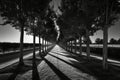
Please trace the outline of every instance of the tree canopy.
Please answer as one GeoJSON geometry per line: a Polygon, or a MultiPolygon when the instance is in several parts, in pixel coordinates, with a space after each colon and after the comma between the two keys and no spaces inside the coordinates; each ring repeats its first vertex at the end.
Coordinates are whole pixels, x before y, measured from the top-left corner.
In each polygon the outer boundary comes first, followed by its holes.
{"type": "MultiPolygon", "coordinates": [[[[55,27],[53,20],[53,18],[57,18],[57,23],[60,27],[60,30],[61,34],[64,38],[65,39],[74,38],[77,36],[86,34],[85,30],[88,29],[89,33],[89,35],[93,35],[96,31],[103,28],[105,24],[106,18],[106,0],[84,0],[62,0],[61,2],[61,6],[58,8],[61,13],[61,15],[57,16],[57,14],[50,8],[49,4],[51,0],[35,0],[37,1],[32,0],[26,1],[28,0],[11,0],[13,1],[7,0],[0,0],[0,14],[3,18],[5,22],[3,23],[6,24],[10,24],[14,27],[18,29],[19,29],[22,23],[22,25],[27,27],[23,28],[28,31],[29,29],[30,31],[30,27],[28,23],[30,19],[31,16],[33,21],[36,16],[39,20],[37,26],[36,33],[39,34],[43,33],[48,34],[55,37],[57,33],[56,32],[54,29],[55,27]],[[42,31],[37,31],[38,29],[38,28],[42,31]]],[[[119,0],[108,0],[108,25],[113,25],[118,19],[119,18],[117,14],[120,12],[119,5],[119,0]]],[[[30,32],[32,33],[31,30],[30,32]]]]}

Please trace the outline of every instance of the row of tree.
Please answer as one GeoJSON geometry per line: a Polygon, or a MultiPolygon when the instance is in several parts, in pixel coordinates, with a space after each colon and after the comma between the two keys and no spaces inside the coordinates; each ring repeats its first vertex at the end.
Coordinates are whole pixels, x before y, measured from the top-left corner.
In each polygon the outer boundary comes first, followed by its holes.
{"type": "MultiPolygon", "coordinates": [[[[41,56],[41,47],[40,43],[42,42],[43,43],[44,41],[45,45],[49,44],[47,43],[47,39],[48,40],[54,41],[55,39],[56,33],[54,29],[54,24],[52,18],[53,11],[50,8],[49,4],[51,0],[28,0],[30,1],[26,0],[0,0],[0,15],[1,15],[4,22],[4,23],[0,25],[3,25],[9,24],[13,27],[20,30],[20,51],[19,66],[23,66],[24,65],[23,54],[24,35],[24,31],[26,31],[28,35],[29,34],[33,35],[33,60],[32,58],[33,66],[33,77],[32,75],[33,80],[38,80],[35,78],[39,77],[36,75],[37,71],[36,63],[35,48],[35,42],[36,44],[35,40],[37,35],[39,38],[39,51],[41,56]]],[[[46,47],[48,46],[45,46],[45,49],[42,50],[46,50],[46,47]]]]}
{"type": "Polygon", "coordinates": [[[86,41],[87,49],[87,56],[89,60],[90,54],[90,50],[89,43],[90,45],[90,40],[89,36],[94,34],[97,30],[103,30],[103,66],[105,70],[107,67],[107,58],[108,54],[107,50],[108,46],[107,47],[108,39],[108,28],[112,25],[114,25],[117,20],[118,22],[119,17],[118,15],[120,12],[120,6],[119,8],[120,2],[117,0],[85,0],[63,0],[62,3],[62,7],[60,9],[62,12],[62,16],[58,18],[58,23],[60,26],[61,31],[63,34],[64,39],[63,40],[67,45],[68,41],[70,45],[71,41],[75,40],[76,43],[76,39],[79,39],[80,45],[80,50],[81,50],[81,41],[82,36],[86,41]]]}
{"type": "Polygon", "coordinates": [[[41,40],[40,38],[41,36],[44,40],[55,41],[56,39],[57,33],[55,29],[54,21],[55,19],[58,25],[59,25],[61,34],[59,39],[58,40],[63,42],[65,43],[69,42],[73,40],[79,39],[80,47],[80,52],[82,52],[81,45],[82,37],[86,40],[87,50],[87,56],[89,60],[90,54],[90,50],[89,43],[90,45],[90,40],[89,36],[94,34],[97,30],[103,30],[103,67],[106,68],[107,66],[107,50],[108,32],[108,28],[115,23],[118,19],[119,18],[118,15],[120,13],[120,9],[119,4],[120,4],[118,0],[83,0],[61,0],[61,6],[58,8],[61,13],[60,15],[57,15],[55,11],[52,11],[54,10],[50,8],[49,4],[51,0],[35,0],[37,1],[32,0],[26,1],[28,0],[4,0],[0,0],[0,14],[3,18],[5,22],[4,25],[9,23],[10,24],[17,29],[19,29],[21,33],[20,44],[21,57],[20,58],[20,64],[23,64],[23,43],[24,31],[27,31],[28,34],[32,34],[33,36],[34,49],[33,53],[33,58],[35,58],[35,37],[38,36],[39,36],[39,40],[41,40]]]}
{"type": "Polygon", "coordinates": [[[24,31],[26,31],[28,35],[29,34],[33,35],[33,43],[35,43],[36,36],[39,36],[39,42],[41,42],[40,40],[42,39],[40,39],[42,36],[43,40],[48,39],[47,37],[53,37],[50,39],[53,39],[54,35],[55,32],[53,28],[54,28],[53,22],[51,18],[52,14],[52,11],[50,10],[49,3],[51,0],[35,0],[37,1],[31,0],[30,1],[24,0],[14,0],[10,1],[6,0],[0,0],[0,16],[1,14],[3,21],[4,19],[4,23],[0,25],[3,25],[10,24],[11,26],[17,28],[15,29],[19,29],[21,34],[20,35],[20,49],[21,53],[20,64],[23,64],[23,47],[24,35],[24,31]],[[47,35],[50,34],[49,36],[47,35]]]}

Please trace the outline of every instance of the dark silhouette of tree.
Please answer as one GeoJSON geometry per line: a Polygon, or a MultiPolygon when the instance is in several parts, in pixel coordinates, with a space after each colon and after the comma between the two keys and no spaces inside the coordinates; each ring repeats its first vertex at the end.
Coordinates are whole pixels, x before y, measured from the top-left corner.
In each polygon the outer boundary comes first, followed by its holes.
{"type": "Polygon", "coordinates": [[[76,0],[78,1],[70,0],[64,0],[62,3],[62,7],[60,8],[63,13],[60,20],[61,22],[58,23],[61,25],[60,28],[61,29],[63,34],[64,34],[64,38],[67,39],[68,37],[69,40],[69,37],[75,37],[77,32],[77,36],[78,34],[80,38],[79,39],[83,36],[85,37],[87,46],[87,56],[89,59],[90,53],[90,47],[89,49],[90,40],[89,36],[92,35],[93,35],[93,33],[97,30],[99,29],[92,27],[93,23],[94,23],[94,19],[98,16],[96,14],[97,10],[95,2],[91,1],[83,0],[85,1],[81,0],[76,0]],[[65,38],[66,36],[67,38],[65,38]]]}
{"type": "Polygon", "coordinates": [[[33,80],[37,80],[38,75],[36,74],[37,70],[35,63],[35,37],[36,35],[34,33],[35,33],[35,29],[34,28],[30,28],[29,24],[28,26],[28,21],[29,17],[32,17],[31,21],[32,20],[34,23],[35,19],[36,13],[40,15],[41,18],[44,18],[47,7],[49,7],[49,4],[50,0],[35,0],[37,1],[31,0],[30,1],[24,0],[11,0],[13,1],[9,0],[10,1],[6,0],[1,0],[0,5],[0,13],[1,11],[0,15],[4,18],[2,19],[5,19],[4,25],[6,24],[10,24],[17,29],[19,29],[21,33],[20,42],[20,59],[19,64],[22,65],[24,64],[23,59],[23,46],[24,34],[24,30],[31,29],[31,31],[33,31],[34,38],[33,37],[34,41],[33,39],[34,46],[33,44],[34,48],[33,53],[33,80]]]}
{"type": "MultiPolygon", "coordinates": [[[[65,28],[63,28],[63,32],[70,32],[71,30],[75,31],[75,29],[73,28],[80,26],[81,23],[83,25],[81,26],[85,29],[86,33],[86,34],[83,35],[85,36],[87,40],[86,39],[87,43],[87,52],[88,54],[86,55],[90,56],[90,52],[89,47],[90,42],[88,41],[90,41],[89,36],[98,30],[101,29],[103,30],[103,45],[104,43],[103,52],[104,56],[103,57],[103,67],[106,68],[107,58],[107,51],[108,31],[108,27],[109,27],[115,23],[118,19],[117,15],[120,11],[119,6],[119,2],[116,0],[102,0],[104,1],[98,0],[94,0],[90,1],[86,0],[76,0],[78,1],[72,0],[64,0],[62,3],[62,7],[60,8],[63,13],[62,17],[63,23],[68,25],[69,30],[68,31],[64,31],[65,28]]],[[[71,33],[67,33],[69,34],[71,33]]]]}
{"type": "Polygon", "coordinates": [[[9,23],[10,24],[15,27],[20,29],[21,34],[20,37],[20,44],[21,42],[20,47],[20,60],[19,62],[22,66],[24,64],[23,59],[23,44],[24,30],[25,23],[26,17],[24,16],[27,16],[23,13],[25,13],[23,10],[23,1],[21,0],[15,0],[11,1],[5,0],[4,1],[2,0],[0,4],[0,9],[1,15],[5,21],[4,24],[4,25],[9,23]]]}
{"type": "MultiPolygon", "coordinates": [[[[40,14],[33,11],[30,15],[29,15],[27,20],[29,21],[25,23],[29,26],[26,28],[27,34],[32,34],[33,36],[33,48],[34,46],[33,53],[33,80],[36,79],[35,76],[38,77],[37,75],[39,75],[35,72],[37,72],[36,62],[34,61],[36,61],[35,50],[35,40],[36,36],[40,36],[39,37],[41,36],[42,40],[43,38],[45,42],[43,51],[45,52],[47,48],[45,47],[47,47],[46,44],[47,46],[46,42],[47,44],[46,40],[50,41],[52,41],[50,40],[55,41],[56,37],[55,38],[55,33],[53,21],[51,15],[52,17],[52,12],[50,12],[49,8],[44,8],[45,10],[44,9],[44,14],[42,13],[40,14]]],[[[39,39],[40,41],[40,38],[39,39]]],[[[44,54],[45,56],[45,53],[44,54]]]]}
{"type": "Polygon", "coordinates": [[[22,58],[23,54],[23,42],[24,32],[25,26],[29,26],[27,25],[26,24],[27,20],[29,16],[33,15],[34,11],[36,13],[40,13],[40,14],[42,17],[45,11],[46,7],[48,7],[48,5],[50,1],[51,0],[35,0],[37,1],[31,0],[30,1],[24,0],[14,0],[10,1],[6,0],[2,1],[4,0],[1,0],[0,5],[0,12],[2,13],[0,13],[3,18],[5,22],[4,21],[4,25],[9,23],[10,24],[14,27],[18,29],[20,29],[21,34],[20,43],[21,43],[20,46],[21,55],[19,56],[21,56],[20,59],[20,64],[24,64],[23,61],[23,56],[22,58]]]}
{"type": "Polygon", "coordinates": [[[120,39],[118,39],[117,43],[120,44],[120,39]]]}
{"type": "Polygon", "coordinates": [[[117,40],[116,40],[113,38],[111,38],[109,43],[112,44],[117,44],[117,40]]]}
{"type": "Polygon", "coordinates": [[[103,31],[103,68],[106,69],[107,69],[107,56],[108,54],[107,55],[108,51],[107,52],[108,45],[107,47],[108,41],[108,29],[111,25],[115,25],[114,24],[118,19],[117,13],[118,15],[120,11],[119,8],[119,6],[120,2],[119,4],[118,0],[106,0],[102,1],[98,0],[100,2],[97,2],[97,6],[99,9],[98,8],[99,12],[98,10],[99,13],[97,19],[96,18],[97,23],[96,24],[97,28],[101,28],[103,31]]]}
{"type": "Polygon", "coordinates": [[[97,38],[96,37],[95,43],[98,44],[103,44],[103,39],[97,38]]]}

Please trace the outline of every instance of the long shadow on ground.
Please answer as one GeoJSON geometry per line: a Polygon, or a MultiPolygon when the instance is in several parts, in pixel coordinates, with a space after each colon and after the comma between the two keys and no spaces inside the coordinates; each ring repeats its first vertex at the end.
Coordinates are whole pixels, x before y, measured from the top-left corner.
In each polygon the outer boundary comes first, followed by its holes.
{"type": "Polygon", "coordinates": [[[120,71],[119,73],[120,69],[118,71],[112,67],[110,65],[108,69],[109,70],[103,70],[101,63],[97,63],[101,61],[94,59],[91,59],[93,60],[88,62],[86,59],[81,58],[83,57],[79,57],[80,59],[77,58],[77,57],[68,55],[58,54],[60,55],[71,58],[76,59],[78,59],[76,60],[80,62],[78,62],[71,60],[70,61],[70,62],[67,61],[56,56],[52,54],[48,54],[68,64],[72,66],[73,67],[77,68],[79,70],[89,74],[95,77],[99,80],[120,80],[120,75],[119,77],[120,71]]]}
{"type": "Polygon", "coordinates": [[[49,53],[47,52],[49,52],[56,46],[54,45],[53,45],[45,51],[41,52],[39,56],[43,58],[44,57],[49,53]]]}
{"type": "Polygon", "coordinates": [[[37,65],[36,62],[33,62],[32,71],[32,80],[40,80],[39,74],[37,69],[37,65]]]}
{"type": "Polygon", "coordinates": [[[50,62],[46,59],[44,57],[43,59],[49,66],[58,76],[61,80],[72,80],[70,79],[63,73],[58,69],[50,62]]]}
{"type": "Polygon", "coordinates": [[[15,80],[16,76],[20,73],[22,73],[31,69],[33,67],[26,65],[17,65],[13,71],[13,74],[7,79],[10,80],[15,80]],[[26,68],[27,66],[27,70],[26,68]]]}
{"type": "MultiPolygon", "coordinates": [[[[64,54],[65,53],[61,54],[60,54],[56,52],[51,52],[51,53],[63,56],[75,59],[76,60],[81,62],[81,59],[82,58],[83,59],[85,58],[82,57],[80,58],[80,57],[77,56],[77,55],[67,52],[64,54]]],[[[83,61],[84,60],[82,60],[82,61],[83,61]]]]}
{"type": "Polygon", "coordinates": [[[67,61],[56,56],[51,54],[49,54],[49,55],[54,57],[62,61],[75,68],[80,69],[78,70],[83,70],[85,72],[92,74],[91,72],[83,67],[81,67],[81,69],[80,68],[80,67],[73,64],[67,61]],[[89,71],[90,72],[88,72],[88,71],[89,71]]]}
{"type": "MultiPolygon", "coordinates": [[[[32,79],[35,80],[40,80],[38,73],[37,66],[41,61],[41,60],[36,58],[35,60],[36,60],[33,67],[25,64],[23,65],[17,65],[15,66],[13,71],[10,71],[14,74],[10,75],[11,76],[7,79],[10,80],[15,80],[16,76],[21,73],[23,73],[29,70],[33,70],[33,72],[32,77],[33,75],[32,79]],[[36,65],[36,63],[37,63],[37,64],[36,65]]],[[[52,49],[53,49],[54,46],[51,46],[51,47],[47,49],[47,53],[48,52],[52,49]]],[[[28,60],[28,61],[32,62],[32,58],[30,58],[26,60],[28,60]]],[[[38,54],[37,56],[39,56],[38,54]]]]}

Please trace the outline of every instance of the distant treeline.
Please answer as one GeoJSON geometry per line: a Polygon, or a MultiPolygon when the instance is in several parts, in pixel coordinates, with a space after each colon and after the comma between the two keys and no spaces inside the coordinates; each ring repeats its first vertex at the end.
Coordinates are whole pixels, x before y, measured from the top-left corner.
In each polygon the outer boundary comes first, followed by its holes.
{"type": "MultiPolygon", "coordinates": [[[[20,45],[20,43],[12,43],[4,42],[0,42],[0,51],[3,52],[11,50],[18,50],[20,45]]],[[[33,47],[33,44],[31,43],[24,43],[24,47],[23,45],[24,48],[29,48],[33,47]]],[[[39,46],[39,44],[36,44],[36,46],[39,46]]]]}
{"type": "MultiPolygon", "coordinates": [[[[120,39],[117,40],[113,38],[110,39],[108,44],[120,44],[120,39]]],[[[97,38],[95,41],[96,44],[103,44],[103,39],[97,38]]]]}

